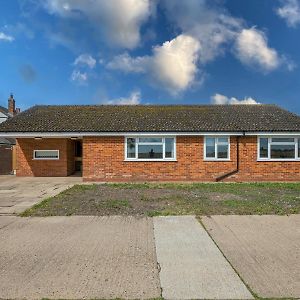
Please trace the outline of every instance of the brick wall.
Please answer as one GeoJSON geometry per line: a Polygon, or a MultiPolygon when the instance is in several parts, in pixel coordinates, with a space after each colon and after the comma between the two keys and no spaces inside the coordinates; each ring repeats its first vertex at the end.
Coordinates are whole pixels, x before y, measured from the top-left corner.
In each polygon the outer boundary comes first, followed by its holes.
{"type": "MultiPolygon", "coordinates": [[[[216,181],[216,178],[236,170],[236,145],[237,137],[231,137],[230,161],[223,161],[209,162],[203,160],[203,136],[178,136],[176,141],[177,161],[171,162],[156,162],[124,161],[124,137],[84,137],[83,142],[83,176],[85,181],[204,181],[216,181]]],[[[69,139],[43,139],[39,140],[29,139],[17,139],[17,176],[66,176],[74,173],[74,142],[69,139]],[[60,150],[60,160],[33,160],[33,150],[60,150]]],[[[300,161],[288,162],[257,162],[257,137],[239,137],[239,172],[223,180],[226,181],[300,181],[300,161]]]]}
{"type": "Polygon", "coordinates": [[[6,175],[11,173],[12,171],[12,146],[6,145],[0,145],[0,175],[6,175]]]}
{"type": "MultiPolygon", "coordinates": [[[[124,137],[87,137],[83,139],[83,176],[85,181],[190,181],[215,181],[217,177],[224,175],[236,169],[236,141],[237,137],[231,137],[230,157],[231,161],[208,162],[203,160],[203,137],[199,136],[178,136],[176,141],[177,147],[177,162],[158,162],[124,161],[124,137]]],[[[257,137],[240,137],[239,149],[240,171],[234,175],[224,180],[226,181],[300,181],[300,162],[257,162],[257,137]]]]}
{"type": "Polygon", "coordinates": [[[257,161],[257,137],[244,137],[240,139],[239,149],[240,157],[240,172],[226,179],[225,181],[292,181],[300,181],[300,161],[287,161],[277,162],[267,161],[263,162],[261,161],[257,161]]]}
{"type": "Polygon", "coordinates": [[[17,139],[17,145],[16,149],[17,155],[17,176],[66,176],[71,175],[74,171],[74,142],[69,139],[43,139],[38,140],[32,139],[17,139]],[[33,150],[59,150],[59,160],[33,160],[33,150]]]}

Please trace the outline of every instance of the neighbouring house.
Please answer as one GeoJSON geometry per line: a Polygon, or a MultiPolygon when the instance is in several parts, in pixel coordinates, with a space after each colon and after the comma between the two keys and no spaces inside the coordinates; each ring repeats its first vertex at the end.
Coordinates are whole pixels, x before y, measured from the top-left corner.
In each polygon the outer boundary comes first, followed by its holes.
{"type": "Polygon", "coordinates": [[[277,106],[276,105],[213,105],[191,106],[101,106],[36,106],[29,109],[0,125],[0,138],[17,138],[17,176],[67,176],[73,174],[76,170],[80,170],[84,181],[122,182],[142,181],[300,181],[300,117],[277,106]]]}
{"type": "MultiPolygon", "coordinates": [[[[16,140],[13,138],[1,138],[0,136],[0,175],[5,175],[14,173],[16,169],[16,148],[15,150],[16,140]]],[[[14,116],[21,111],[20,110],[20,109],[15,107],[15,100],[12,94],[11,94],[8,100],[8,108],[7,108],[0,106],[0,123],[2,123],[6,121],[14,116]]]]}

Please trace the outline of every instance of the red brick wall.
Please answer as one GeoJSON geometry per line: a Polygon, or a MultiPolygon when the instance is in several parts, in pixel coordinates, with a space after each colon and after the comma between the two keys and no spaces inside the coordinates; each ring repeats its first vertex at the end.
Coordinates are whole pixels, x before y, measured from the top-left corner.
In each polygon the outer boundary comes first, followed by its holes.
{"type": "Polygon", "coordinates": [[[66,176],[71,175],[74,171],[74,148],[73,141],[66,139],[44,139],[39,140],[31,139],[17,139],[17,176],[66,176]],[[59,150],[59,160],[33,160],[33,150],[59,150]]]}
{"type": "Polygon", "coordinates": [[[214,162],[203,161],[203,137],[199,136],[178,136],[176,140],[177,161],[171,162],[156,162],[124,161],[124,137],[87,137],[83,139],[83,174],[84,180],[115,181],[210,181],[214,181],[216,177],[220,176],[235,169],[236,164],[235,160],[236,156],[236,150],[235,137],[231,138],[231,153],[232,161],[214,162]]]}
{"type": "MultiPolygon", "coordinates": [[[[230,157],[232,161],[225,161],[209,162],[203,160],[203,137],[199,136],[178,136],[176,141],[177,147],[177,162],[158,162],[124,161],[124,137],[87,137],[83,139],[83,176],[85,181],[195,181],[215,181],[217,177],[224,175],[236,169],[236,137],[231,137],[230,157]]],[[[240,171],[236,174],[224,180],[226,181],[300,181],[300,162],[257,162],[257,137],[240,137],[239,149],[240,171]]]]}
{"type": "MultiPolygon", "coordinates": [[[[124,137],[84,137],[83,142],[83,174],[84,180],[101,181],[216,181],[217,177],[224,175],[236,169],[236,137],[231,137],[230,161],[223,161],[209,162],[203,160],[203,136],[178,136],[176,141],[177,161],[171,162],[156,162],[124,161],[124,137]]],[[[29,139],[17,139],[17,176],[66,176],[74,173],[74,143],[69,139],[43,139],[39,140],[29,139]],[[60,160],[33,160],[33,150],[60,150],[60,160]]],[[[257,137],[240,137],[239,150],[239,172],[223,180],[226,181],[300,181],[300,162],[257,162],[257,137]]]]}
{"type": "Polygon", "coordinates": [[[225,181],[292,181],[300,181],[300,161],[285,161],[280,162],[268,161],[264,162],[260,161],[257,161],[257,137],[244,137],[240,139],[239,149],[240,157],[240,172],[226,179],[225,181]]]}
{"type": "Polygon", "coordinates": [[[6,175],[11,173],[12,171],[12,146],[6,145],[0,145],[0,175],[6,175]]]}

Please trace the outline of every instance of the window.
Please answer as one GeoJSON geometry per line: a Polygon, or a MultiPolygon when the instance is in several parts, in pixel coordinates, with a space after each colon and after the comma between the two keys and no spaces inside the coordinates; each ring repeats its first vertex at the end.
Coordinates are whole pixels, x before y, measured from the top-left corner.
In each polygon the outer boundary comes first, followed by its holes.
{"type": "Polygon", "coordinates": [[[126,148],[125,159],[128,160],[175,160],[175,138],[173,137],[163,138],[165,137],[127,137],[126,140],[126,148]]]}
{"type": "Polygon", "coordinates": [[[288,137],[259,137],[258,142],[258,160],[292,160],[299,159],[299,148],[300,138],[288,137]]]}
{"type": "Polygon", "coordinates": [[[33,157],[34,159],[45,160],[58,160],[59,158],[59,150],[34,150],[34,154],[33,157]]]}
{"type": "Polygon", "coordinates": [[[229,149],[230,145],[229,141],[229,137],[205,137],[204,152],[204,159],[207,160],[229,160],[229,149]]]}

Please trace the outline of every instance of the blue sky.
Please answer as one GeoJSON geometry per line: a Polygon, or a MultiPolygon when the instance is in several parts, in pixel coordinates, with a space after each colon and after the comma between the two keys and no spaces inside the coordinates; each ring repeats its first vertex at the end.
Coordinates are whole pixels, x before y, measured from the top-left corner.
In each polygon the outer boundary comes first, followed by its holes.
{"type": "Polygon", "coordinates": [[[222,104],[273,103],[300,114],[300,0],[206,0],[108,0],[2,0],[0,14],[0,105],[6,106],[10,92],[14,93],[18,105],[22,110],[37,104],[204,104],[217,103],[222,104]]]}

